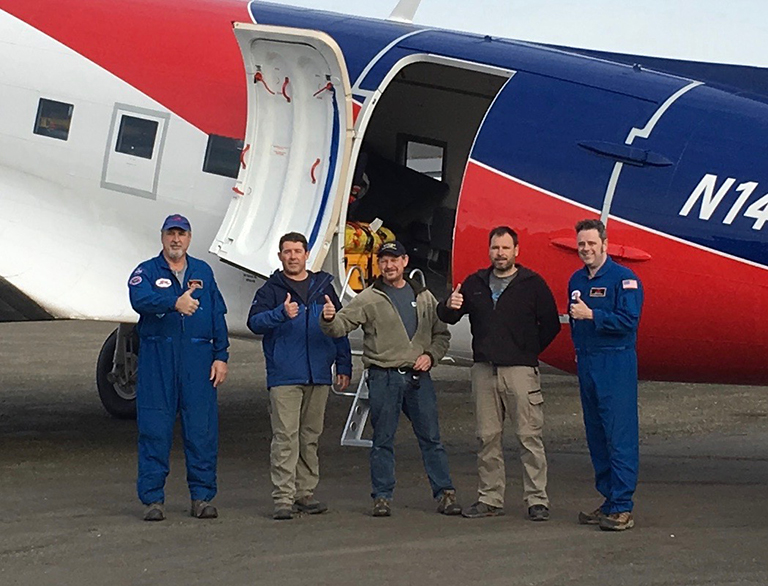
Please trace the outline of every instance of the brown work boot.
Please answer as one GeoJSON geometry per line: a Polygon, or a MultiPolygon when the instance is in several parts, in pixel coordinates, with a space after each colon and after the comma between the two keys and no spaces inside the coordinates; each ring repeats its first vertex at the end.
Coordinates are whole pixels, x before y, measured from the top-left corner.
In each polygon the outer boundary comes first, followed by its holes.
{"type": "Polygon", "coordinates": [[[297,499],[293,506],[293,512],[297,513],[318,514],[325,513],[328,509],[327,504],[317,500],[311,495],[307,495],[307,496],[297,499]]]}
{"type": "Polygon", "coordinates": [[[204,500],[191,500],[191,510],[190,512],[191,516],[200,519],[213,519],[218,517],[218,512],[215,506],[204,500]]]}
{"type": "Polygon", "coordinates": [[[441,514],[452,516],[461,514],[462,510],[461,506],[458,503],[456,497],[456,491],[453,489],[445,489],[438,499],[438,505],[437,512],[441,514]]]}
{"type": "Polygon", "coordinates": [[[631,512],[625,510],[624,512],[614,513],[602,516],[599,521],[599,526],[601,530],[608,531],[622,531],[630,529],[634,526],[634,520],[631,512]]]}
{"type": "Polygon", "coordinates": [[[289,520],[293,519],[293,508],[291,505],[282,503],[276,503],[274,507],[273,516],[273,520],[289,520]]]}
{"type": "Polygon", "coordinates": [[[163,503],[158,502],[149,504],[146,508],[145,513],[143,519],[146,521],[161,521],[165,519],[165,514],[164,507],[163,503]]]}
{"type": "Polygon", "coordinates": [[[495,507],[479,501],[461,511],[464,518],[477,518],[499,516],[505,515],[502,507],[495,507]]]}
{"type": "Polygon", "coordinates": [[[591,512],[586,512],[580,511],[578,515],[578,523],[586,525],[598,525],[601,518],[605,516],[600,507],[591,512]]]}
{"type": "Polygon", "coordinates": [[[374,501],[372,512],[372,516],[377,517],[387,517],[391,516],[391,505],[390,500],[383,497],[377,497],[374,501]]]}

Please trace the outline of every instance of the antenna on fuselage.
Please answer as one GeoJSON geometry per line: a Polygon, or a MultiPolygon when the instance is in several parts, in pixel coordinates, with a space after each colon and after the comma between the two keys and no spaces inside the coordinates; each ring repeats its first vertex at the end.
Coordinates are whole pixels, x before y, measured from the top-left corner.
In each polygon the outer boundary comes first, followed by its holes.
{"type": "Polygon", "coordinates": [[[421,0],[400,0],[400,1],[388,18],[387,20],[405,23],[412,23],[421,2],[421,0]]]}

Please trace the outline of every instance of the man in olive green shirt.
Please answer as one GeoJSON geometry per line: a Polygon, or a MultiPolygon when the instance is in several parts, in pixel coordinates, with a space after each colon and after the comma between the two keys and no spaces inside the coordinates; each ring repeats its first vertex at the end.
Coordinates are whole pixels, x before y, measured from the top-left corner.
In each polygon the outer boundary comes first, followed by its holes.
{"type": "Polygon", "coordinates": [[[364,333],[363,363],[368,370],[368,383],[373,439],[370,460],[374,516],[389,516],[395,483],[394,439],[401,409],[409,418],[418,441],[434,498],[438,500],[438,513],[456,515],[461,513],[449,472],[447,455],[440,439],[436,397],[429,371],[447,352],[450,336],[446,325],[438,319],[436,312],[437,301],[431,292],[403,275],[409,260],[405,248],[397,241],[383,244],[378,253],[378,260],[382,275],[374,284],[362,292],[338,313],[328,297],[320,319],[321,329],[328,335],[335,338],[343,336],[361,326],[364,333]]]}

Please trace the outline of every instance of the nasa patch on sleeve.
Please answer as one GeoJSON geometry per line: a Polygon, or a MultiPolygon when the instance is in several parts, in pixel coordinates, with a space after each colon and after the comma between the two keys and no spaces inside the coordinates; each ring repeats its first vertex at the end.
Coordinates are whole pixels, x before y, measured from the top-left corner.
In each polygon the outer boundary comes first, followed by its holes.
{"type": "Polygon", "coordinates": [[[625,289],[638,289],[638,281],[635,279],[628,279],[622,281],[622,288],[625,289]]]}
{"type": "Polygon", "coordinates": [[[141,276],[135,276],[130,279],[129,284],[129,285],[134,286],[135,286],[141,283],[143,279],[142,278],[141,276]]]}

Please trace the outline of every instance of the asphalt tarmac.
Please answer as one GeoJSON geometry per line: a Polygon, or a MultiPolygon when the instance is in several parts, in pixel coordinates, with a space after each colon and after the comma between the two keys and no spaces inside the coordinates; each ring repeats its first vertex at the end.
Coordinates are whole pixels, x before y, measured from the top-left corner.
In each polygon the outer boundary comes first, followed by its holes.
{"type": "MultiPolygon", "coordinates": [[[[636,528],[623,533],[608,533],[576,523],[577,512],[599,505],[584,439],[576,380],[570,375],[549,374],[543,377],[552,518],[547,524],[526,521],[514,436],[508,432],[506,517],[474,520],[436,515],[414,437],[404,422],[397,436],[397,485],[392,518],[371,518],[367,450],[338,446],[350,399],[332,397],[321,444],[321,483],[316,496],[330,503],[329,513],[273,522],[268,467],[270,433],[260,345],[252,341],[234,341],[229,379],[220,392],[219,520],[205,521],[190,518],[180,441],[175,443],[167,492],[167,521],[147,524],[135,495],[136,423],[111,419],[102,409],[95,389],[94,372],[97,353],[113,325],[100,323],[56,322],[0,325],[0,585],[281,585],[553,585],[768,585],[768,388],[656,383],[641,384],[641,476],[636,498],[636,528]]],[[[440,366],[434,374],[439,397],[442,431],[461,503],[469,504],[476,499],[475,441],[467,369],[440,366]]]]}

